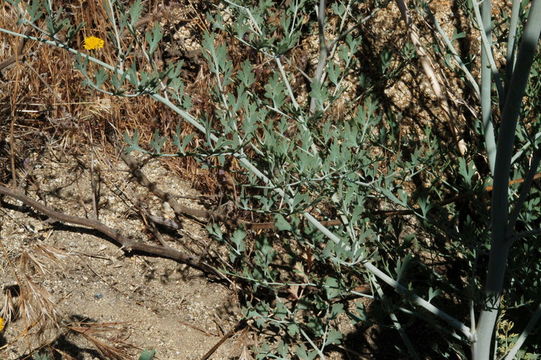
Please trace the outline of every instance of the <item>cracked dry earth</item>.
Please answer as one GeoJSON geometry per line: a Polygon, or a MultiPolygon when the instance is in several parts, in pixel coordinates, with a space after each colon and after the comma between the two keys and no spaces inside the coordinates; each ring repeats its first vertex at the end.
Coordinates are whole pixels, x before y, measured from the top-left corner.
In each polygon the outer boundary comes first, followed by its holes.
{"type": "MultiPolygon", "coordinates": [[[[42,215],[6,196],[0,206],[0,240],[1,244],[0,277],[2,288],[2,317],[7,317],[9,311],[15,311],[15,320],[8,322],[0,338],[0,359],[21,359],[55,338],[56,358],[99,359],[112,358],[96,351],[96,338],[104,344],[104,351],[110,346],[135,360],[143,349],[156,349],[156,359],[201,359],[230,330],[234,328],[240,318],[235,294],[224,285],[212,282],[200,271],[167,259],[139,256],[125,256],[117,246],[93,230],[50,222],[42,215]]],[[[38,160],[25,162],[24,171],[18,178],[24,187],[26,195],[66,214],[90,218],[94,215],[91,174],[95,174],[94,188],[99,187],[98,220],[126,236],[156,244],[134,210],[134,202],[143,201],[152,215],[173,217],[172,210],[131,179],[127,166],[121,161],[95,151],[79,149],[78,154],[49,151],[38,160]]],[[[158,183],[160,188],[179,196],[179,202],[196,207],[194,200],[199,194],[156,161],[145,165],[142,170],[150,180],[158,183]]],[[[163,236],[168,245],[186,253],[202,253],[212,245],[202,226],[185,220],[183,230],[163,236]]],[[[223,343],[210,358],[217,359],[237,358],[245,347],[247,333],[240,332],[223,343]]]]}

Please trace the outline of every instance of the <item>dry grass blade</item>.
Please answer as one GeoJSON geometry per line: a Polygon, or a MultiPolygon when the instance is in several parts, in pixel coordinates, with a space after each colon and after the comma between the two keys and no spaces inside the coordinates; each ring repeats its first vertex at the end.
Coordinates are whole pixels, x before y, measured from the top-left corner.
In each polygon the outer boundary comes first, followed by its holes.
{"type": "Polygon", "coordinates": [[[10,321],[16,318],[18,313],[17,308],[16,302],[16,298],[19,294],[19,288],[17,284],[11,284],[13,285],[4,286],[3,291],[3,297],[2,308],[0,311],[0,316],[6,321],[10,321]]]}
{"type": "Polygon", "coordinates": [[[60,315],[56,308],[55,302],[52,299],[50,294],[43,286],[32,281],[29,276],[25,276],[22,280],[20,286],[20,295],[18,301],[19,312],[22,318],[28,323],[35,325],[39,325],[37,333],[41,333],[50,328],[59,328],[60,315]]]}
{"type": "Polygon", "coordinates": [[[119,360],[132,359],[127,350],[134,347],[118,337],[111,336],[104,338],[101,337],[112,332],[122,332],[126,330],[114,326],[120,323],[93,323],[86,322],[69,325],[67,328],[73,335],[81,336],[89,342],[104,356],[109,359],[119,360]]]}
{"type": "Polygon", "coordinates": [[[45,257],[55,262],[56,265],[61,265],[61,261],[66,259],[69,255],[66,251],[57,248],[52,246],[49,246],[41,244],[37,244],[34,248],[35,252],[36,252],[45,257]]]}
{"type": "Polygon", "coordinates": [[[47,267],[44,261],[31,252],[25,251],[21,255],[19,261],[23,270],[29,270],[34,273],[38,273],[43,275],[47,274],[47,267]]]}
{"type": "Polygon", "coordinates": [[[62,358],[62,359],[67,360],[75,360],[77,359],[73,357],[69,354],[59,349],[55,348],[52,349],[63,357],[62,358]]]}

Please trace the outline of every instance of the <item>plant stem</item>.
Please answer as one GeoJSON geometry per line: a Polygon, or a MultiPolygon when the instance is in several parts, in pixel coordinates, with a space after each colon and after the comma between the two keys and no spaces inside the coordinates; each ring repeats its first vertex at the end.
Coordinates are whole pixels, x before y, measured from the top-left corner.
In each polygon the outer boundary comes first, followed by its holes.
{"type": "Polygon", "coordinates": [[[485,143],[488,158],[489,166],[492,175],[494,175],[495,162],[496,158],[496,148],[493,123],[492,120],[492,99],[491,95],[492,91],[492,73],[489,61],[490,51],[492,47],[491,29],[492,25],[491,18],[491,10],[492,12],[491,0],[484,0],[482,6],[482,18],[481,31],[484,31],[488,44],[488,50],[485,46],[481,48],[481,112],[485,143]]]}
{"type": "Polygon", "coordinates": [[[536,51],[541,29],[541,0],[533,0],[518,54],[516,68],[512,76],[509,89],[513,89],[507,93],[502,115],[502,125],[499,131],[494,177],[494,190],[492,194],[491,234],[492,240],[485,289],[485,305],[480,315],[476,333],[478,337],[472,348],[474,360],[489,360],[491,352],[491,343],[498,312],[509,252],[513,239],[508,233],[509,219],[509,209],[508,190],[516,127],[520,111],[522,99],[536,51]]]}

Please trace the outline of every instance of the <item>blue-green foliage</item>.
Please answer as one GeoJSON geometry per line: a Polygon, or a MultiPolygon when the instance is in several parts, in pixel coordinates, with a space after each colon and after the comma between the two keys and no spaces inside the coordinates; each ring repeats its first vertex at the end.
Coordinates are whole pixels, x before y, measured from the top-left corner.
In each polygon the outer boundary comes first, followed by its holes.
{"type": "MultiPolygon", "coordinates": [[[[399,316],[406,328],[420,319],[431,321],[442,337],[420,343],[428,357],[464,353],[470,343],[410,304],[411,298],[359,293],[358,286],[380,287],[373,276],[363,269],[363,263],[370,260],[402,285],[444,309],[456,309],[456,318],[467,319],[471,303],[480,304],[482,282],[490,241],[487,171],[476,149],[482,132],[478,121],[470,126],[471,150],[463,156],[458,150],[456,140],[438,118],[413,119],[389,104],[388,87],[403,76],[407,65],[418,60],[414,46],[408,42],[398,49],[392,44],[378,52],[372,51],[369,37],[356,29],[364,16],[348,2],[332,2],[325,15],[356,26],[328,28],[314,10],[319,2],[300,0],[279,3],[268,1],[224,1],[224,9],[214,8],[207,15],[212,31],[202,35],[202,54],[208,74],[210,111],[197,118],[205,133],[184,135],[179,126],[170,138],[155,131],[148,145],[141,145],[138,130],[125,134],[126,151],[140,151],[153,156],[191,156],[206,166],[247,159],[262,173],[257,175],[245,164],[239,171],[237,211],[247,213],[257,222],[274,222],[272,231],[256,232],[240,226],[226,231],[217,223],[207,226],[210,236],[228,249],[228,263],[222,270],[243,285],[243,312],[262,337],[254,351],[256,359],[312,359],[327,353],[331,345],[345,344],[347,336],[339,330],[348,320],[360,329],[367,329],[375,320],[381,326],[396,326],[386,316],[401,311],[399,316]],[[302,217],[307,213],[323,221],[333,220],[329,227],[339,240],[332,240],[302,217]],[[313,64],[307,75],[293,60],[295,51],[306,52],[311,61],[325,62],[313,64]],[[364,295],[382,301],[381,314],[374,314],[359,298],[364,295]],[[172,154],[163,153],[169,141],[177,150],[172,154]],[[315,78],[315,68],[323,69],[323,76],[315,78]],[[319,53],[329,53],[327,59],[318,59],[319,53]],[[319,34],[321,24],[326,32],[319,34]]],[[[169,63],[159,70],[152,56],[159,48],[164,32],[158,24],[139,37],[135,28],[145,7],[139,0],[126,9],[118,2],[117,29],[131,33],[118,50],[118,65],[94,69],[89,55],[78,54],[75,65],[85,77],[85,83],[99,92],[127,97],[151,95],[173,108],[188,122],[193,104],[182,78],[183,62],[169,63]],[[145,53],[140,59],[124,56],[137,47],[145,53]]],[[[521,311],[528,310],[539,297],[539,245],[525,240],[512,250],[509,282],[518,286],[506,292],[507,302],[521,311]]],[[[513,171],[515,178],[524,177],[529,167],[531,149],[540,146],[539,98],[541,62],[538,58],[533,67],[524,114],[524,125],[518,132],[513,171]]],[[[51,9],[48,2],[32,0],[27,9],[31,24],[44,19],[49,41],[65,31],[70,42],[78,31],[61,9],[51,9]]],[[[518,217],[517,228],[524,232],[540,228],[541,211],[538,188],[533,189],[518,217]]],[[[454,56],[434,43],[431,50],[443,54],[441,62],[450,65],[454,56]]],[[[155,353],[145,351],[140,358],[151,359],[155,353]]],[[[453,41],[464,38],[464,33],[453,34],[453,41]]],[[[111,22],[114,17],[110,9],[106,7],[111,22]]],[[[405,347],[398,342],[392,346],[405,347]]]]}
{"type": "Polygon", "coordinates": [[[156,350],[143,350],[139,357],[139,360],[150,360],[154,359],[155,353],[156,355],[156,350]]]}

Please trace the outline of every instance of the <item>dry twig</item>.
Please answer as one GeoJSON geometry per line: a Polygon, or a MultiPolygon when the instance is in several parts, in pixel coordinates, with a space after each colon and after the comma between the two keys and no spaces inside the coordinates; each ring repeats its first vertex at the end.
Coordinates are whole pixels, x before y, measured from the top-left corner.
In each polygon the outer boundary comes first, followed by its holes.
{"type": "Polygon", "coordinates": [[[138,252],[170,259],[180,262],[210,274],[219,275],[217,271],[203,262],[201,258],[197,256],[185,254],[173,248],[153,245],[143,243],[124,236],[115,230],[98,221],[69,215],[58,212],[47,206],[42,204],[15,190],[0,185],[0,193],[18,200],[37,211],[55,220],[60,222],[73,224],[91,228],[112,239],[117,243],[121,245],[121,248],[125,253],[138,252]]]}

